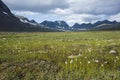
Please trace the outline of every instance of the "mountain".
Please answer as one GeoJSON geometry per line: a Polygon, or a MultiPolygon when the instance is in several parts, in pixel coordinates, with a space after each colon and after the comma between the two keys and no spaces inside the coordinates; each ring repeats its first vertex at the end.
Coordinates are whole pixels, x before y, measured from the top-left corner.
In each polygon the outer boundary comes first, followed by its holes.
{"type": "Polygon", "coordinates": [[[92,30],[105,30],[109,29],[107,30],[111,29],[116,30],[114,29],[119,29],[120,30],[119,26],[119,22],[113,21],[103,20],[105,21],[98,21],[93,24],[89,23],[85,23],[81,24],[75,23],[72,27],[72,29],[78,30],[79,29],[92,30]]]}
{"type": "Polygon", "coordinates": [[[95,27],[102,24],[117,24],[119,22],[113,21],[103,20],[105,21],[96,21],[98,22],[94,23],[94,27],[95,27]]]}
{"type": "Polygon", "coordinates": [[[69,25],[64,21],[55,21],[56,27],[58,28],[65,29],[69,29],[69,25]]]}
{"type": "Polygon", "coordinates": [[[20,22],[18,18],[17,18],[13,15],[8,7],[0,0],[0,30],[4,30],[2,31],[6,30],[10,31],[8,30],[17,30],[19,26],[20,27],[22,27],[26,25],[22,25],[24,24],[20,22]],[[14,25],[14,26],[13,27],[13,25],[14,25]]]}
{"type": "Polygon", "coordinates": [[[117,24],[101,24],[97,26],[94,28],[92,29],[95,30],[120,30],[120,23],[115,23],[117,24]]]}
{"type": "Polygon", "coordinates": [[[16,15],[17,19],[18,17],[20,21],[24,23],[30,24],[32,26],[38,26],[39,24],[34,20],[30,20],[27,18],[22,16],[16,15]]]}
{"type": "Polygon", "coordinates": [[[120,30],[120,23],[116,21],[111,21],[105,20],[103,21],[99,21],[94,24],[94,26],[93,30],[120,30]]]}
{"type": "Polygon", "coordinates": [[[46,20],[40,23],[40,24],[46,27],[58,29],[68,30],[69,29],[69,25],[64,21],[56,21],[52,22],[54,21],[48,21],[46,20]]]}
{"type": "Polygon", "coordinates": [[[31,20],[31,21],[24,17],[19,16],[15,16],[15,15],[11,13],[10,9],[0,0],[0,31],[57,31],[55,30],[47,28],[44,28],[39,25],[34,25],[36,24],[34,20],[31,20]]]}
{"type": "Polygon", "coordinates": [[[81,28],[80,24],[76,23],[71,27],[74,28],[81,28]]]}
{"type": "Polygon", "coordinates": [[[29,22],[35,24],[39,24],[34,20],[30,20],[29,22]]]}
{"type": "Polygon", "coordinates": [[[80,24],[76,23],[72,26],[72,31],[81,31],[85,30],[83,31],[91,29],[93,26],[93,24],[89,23],[84,23],[80,24]]]}

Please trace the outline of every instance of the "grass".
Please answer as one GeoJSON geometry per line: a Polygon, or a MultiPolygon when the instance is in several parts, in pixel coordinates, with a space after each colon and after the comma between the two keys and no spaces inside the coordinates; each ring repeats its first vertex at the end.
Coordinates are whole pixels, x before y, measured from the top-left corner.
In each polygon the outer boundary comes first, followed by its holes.
{"type": "Polygon", "coordinates": [[[99,32],[95,31],[97,32],[61,32],[31,33],[16,33],[8,32],[10,33],[5,32],[1,32],[0,35],[0,80],[119,80],[120,78],[120,31],[103,31],[99,32]]]}

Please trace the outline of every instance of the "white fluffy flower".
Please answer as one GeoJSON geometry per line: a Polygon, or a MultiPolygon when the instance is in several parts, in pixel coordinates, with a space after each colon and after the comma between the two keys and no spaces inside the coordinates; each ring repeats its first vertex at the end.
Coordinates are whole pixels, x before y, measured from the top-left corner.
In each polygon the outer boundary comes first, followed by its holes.
{"type": "Polygon", "coordinates": [[[89,64],[92,62],[88,61],[88,65],[89,64]]]}
{"type": "Polygon", "coordinates": [[[119,60],[119,58],[120,57],[116,56],[116,59],[119,60]]]}
{"type": "Polygon", "coordinates": [[[70,60],[70,64],[73,63],[73,60],[70,60]]]}
{"type": "Polygon", "coordinates": [[[107,64],[109,62],[106,61],[103,63],[107,64]]]}
{"type": "Polygon", "coordinates": [[[77,57],[75,60],[78,61],[77,57]]]}
{"type": "Polygon", "coordinates": [[[65,64],[67,64],[67,61],[65,61],[65,64]]]}
{"type": "Polygon", "coordinates": [[[105,64],[101,64],[102,68],[104,65],[105,64]]]}
{"type": "Polygon", "coordinates": [[[96,63],[100,62],[98,61],[100,60],[95,60],[96,63]]]}

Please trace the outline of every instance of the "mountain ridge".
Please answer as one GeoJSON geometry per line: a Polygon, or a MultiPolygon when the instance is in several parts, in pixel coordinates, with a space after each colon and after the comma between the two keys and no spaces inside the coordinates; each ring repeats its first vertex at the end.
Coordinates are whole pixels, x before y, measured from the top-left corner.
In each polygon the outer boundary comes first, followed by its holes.
{"type": "MultiPolygon", "coordinates": [[[[92,24],[93,23],[84,23],[80,24],[76,23],[71,27],[74,29],[80,29],[93,30],[97,30],[97,29],[100,30],[100,27],[106,26],[108,27],[108,30],[109,30],[108,24],[111,28],[112,29],[114,30],[114,27],[111,27],[112,24],[113,26],[118,24],[120,24],[120,22],[114,21],[104,20],[102,21],[98,21],[92,24]],[[102,24],[107,24],[105,25],[102,24]],[[99,29],[98,28],[99,26],[99,29]]],[[[106,30],[107,30],[106,27],[104,28],[106,29],[102,28],[102,30],[106,30]]],[[[118,25],[118,29],[120,30],[120,26],[118,25]]],[[[115,27],[116,28],[117,30],[117,27],[115,27]]]]}

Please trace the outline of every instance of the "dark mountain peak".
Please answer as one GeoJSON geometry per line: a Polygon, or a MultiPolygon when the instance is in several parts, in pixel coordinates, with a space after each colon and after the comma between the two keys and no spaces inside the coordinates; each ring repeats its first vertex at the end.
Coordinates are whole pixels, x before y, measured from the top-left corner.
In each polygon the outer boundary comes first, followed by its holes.
{"type": "Polygon", "coordinates": [[[40,23],[44,25],[45,23],[46,25],[53,24],[55,22],[46,20],[40,23]]]}
{"type": "Polygon", "coordinates": [[[106,20],[101,21],[103,22],[110,22],[110,21],[106,19],[106,20]]]}
{"type": "Polygon", "coordinates": [[[30,20],[31,23],[38,23],[34,20],[30,20]]]}
{"type": "Polygon", "coordinates": [[[75,23],[75,25],[81,25],[79,23],[75,23]]]}
{"type": "Polygon", "coordinates": [[[77,28],[81,25],[77,23],[76,23],[71,27],[76,28],[77,28]]]}
{"type": "Polygon", "coordinates": [[[108,24],[112,23],[112,21],[106,20],[100,22],[103,23],[108,24]]]}
{"type": "Polygon", "coordinates": [[[0,12],[2,12],[6,14],[11,14],[11,12],[9,8],[0,0],[0,12]]]}
{"type": "Polygon", "coordinates": [[[81,25],[79,23],[75,23],[74,25],[81,25]]]}
{"type": "Polygon", "coordinates": [[[60,29],[68,29],[69,27],[69,25],[64,21],[56,21],[52,22],[54,21],[48,21],[46,20],[40,23],[40,24],[45,26],[48,27],[60,29]]]}
{"type": "Polygon", "coordinates": [[[87,29],[92,27],[93,25],[90,23],[84,23],[80,24],[76,23],[71,27],[76,28],[80,28],[87,29]]]}
{"type": "Polygon", "coordinates": [[[115,20],[112,22],[117,23],[117,21],[115,20]]]}
{"type": "Polygon", "coordinates": [[[54,22],[52,21],[44,20],[46,21],[42,21],[45,22],[54,22]]]}
{"type": "Polygon", "coordinates": [[[56,26],[57,26],[68,29],[69,27],[69,25],[64,21],[55,21],[56,26]]]}
{"type": "Polygon", "coordinates": [[[55,23],[54,22],[45,20],[46,21],[41,22],[40,24],[46,27],[56,28],[55,27],[55,23]]]}

